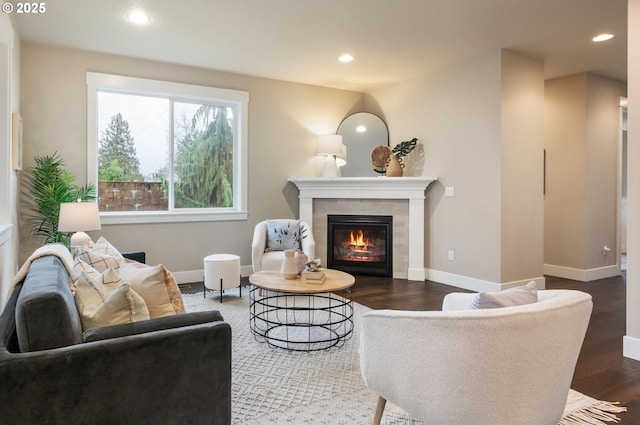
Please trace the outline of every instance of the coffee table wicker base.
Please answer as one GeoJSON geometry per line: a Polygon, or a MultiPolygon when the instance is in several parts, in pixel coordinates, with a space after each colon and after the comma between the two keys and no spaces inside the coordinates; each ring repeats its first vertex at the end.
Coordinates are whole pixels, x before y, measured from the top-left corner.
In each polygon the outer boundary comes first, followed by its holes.
{"type": "Polygon", "coordinates": [[[250,292],[250,328],[256,339],[261,342],[266,342],[272,347],[277,347],[292,351],[316,351],[342,346],[352,335],[354,326],[353,315],[352,290],[348,288],[336,292],[296,293],[291,293],[263,290],[254,286],[250,292]]]}

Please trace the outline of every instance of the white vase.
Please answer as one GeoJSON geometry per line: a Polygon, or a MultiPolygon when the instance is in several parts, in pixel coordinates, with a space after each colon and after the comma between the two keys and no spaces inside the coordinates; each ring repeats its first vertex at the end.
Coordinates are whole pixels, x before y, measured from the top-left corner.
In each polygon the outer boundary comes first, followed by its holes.
{"type": "Polygon", "coordinates": [[[309,260],[307,255],[302,251],[296,251],[295,256],[296,263],[298,275],[299,274],[305,269],[307,261],[309,260]]]}
{"type": "Polygon", "coordinates": [[[295,259],[295,250],[284,250],[284,259],[282,264],[281,271],[282,276],[286,279],[294,279],[297,277],[298,271],[295,259]]]}

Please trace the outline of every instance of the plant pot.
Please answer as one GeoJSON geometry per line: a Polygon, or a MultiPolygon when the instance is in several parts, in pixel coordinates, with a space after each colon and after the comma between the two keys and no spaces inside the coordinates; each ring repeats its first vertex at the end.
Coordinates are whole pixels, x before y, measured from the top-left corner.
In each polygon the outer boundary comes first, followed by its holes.
{"type": "Polygon", "coordinates": [[[402,164],[402,159],[397,157],[395,154],[391,154],[387,160],[386,172],[386,176],[391,177],[399,177],[403,176],[403,172],[404,164],[402,164]]]}

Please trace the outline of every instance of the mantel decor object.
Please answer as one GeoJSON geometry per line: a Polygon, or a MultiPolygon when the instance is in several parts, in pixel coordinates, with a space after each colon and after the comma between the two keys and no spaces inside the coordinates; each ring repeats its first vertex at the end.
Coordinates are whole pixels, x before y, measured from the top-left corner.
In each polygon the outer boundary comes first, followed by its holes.
{"type": "Polygon", "coordinates": [[[403,170],[405,166],[402,159],[414,150],[417,144],[417,138],[407,141],[403,141],[394,147],[391,151],[391,153],[386,163],[386,175],[390,177],[399,177],[403,176],[403,170]]]}
{"type": "Polygon", "coordinates": [[[371,158],[372,166],[374,171],[380,174],[384,174],[386,172],[387,164],[388,160],[391,155],[391,149],[387,146],[381,145],[374,148],[371,152],[371,158]]]}
{"type": "Polygon", "coordinates": [[[371,151],[371,158],[373,170],[381,174],[385,174],[389,177],[399,177],[403,176],[403,169],[405,165],[402,162],[402,158],[412,152],[416,148],[418,138],[414,138],[411,140],[401,142],[392,149],[384,145],[378,146],[371,151]]]}
{"type": "Polygon", "coordinates": [[[387,159],[386,168],[386,176],[391,177],[399,177],[403,176],[403,169],[405,165],[402,163],[402,159],[395,154],[391,154],[387,159]]]}

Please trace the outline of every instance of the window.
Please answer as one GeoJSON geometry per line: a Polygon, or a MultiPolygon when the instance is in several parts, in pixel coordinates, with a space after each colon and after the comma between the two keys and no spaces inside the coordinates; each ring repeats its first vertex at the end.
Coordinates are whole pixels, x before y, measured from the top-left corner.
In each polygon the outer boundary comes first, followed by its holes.
{"type": "Polygon", "coordinates": [[[87,72],[88,102],[88,180],[96,185],[103,224],[120,223],[231,220],[246,219],[247,169],[247,131],[248,97],[247,92],[87,72]]]}

